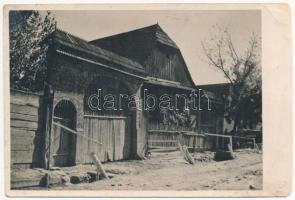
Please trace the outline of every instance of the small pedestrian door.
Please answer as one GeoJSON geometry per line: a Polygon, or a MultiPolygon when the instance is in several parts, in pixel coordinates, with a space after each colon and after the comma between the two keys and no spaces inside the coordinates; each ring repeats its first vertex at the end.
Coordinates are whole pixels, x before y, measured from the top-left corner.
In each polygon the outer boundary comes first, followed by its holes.
{"type": "Polygon", "coordinates": [[[69,131],[55,124],[59,124],[70,129],[74,130],[76,125],[76,112],[74,106],[71,102],[67,101],[62,101],[58,103],[54,110],[53,127],[53,133],[51,141],[51,162],[53,166],[70,166],[75,164],[75,155],[76,139],[76,135],[69,131]]]}

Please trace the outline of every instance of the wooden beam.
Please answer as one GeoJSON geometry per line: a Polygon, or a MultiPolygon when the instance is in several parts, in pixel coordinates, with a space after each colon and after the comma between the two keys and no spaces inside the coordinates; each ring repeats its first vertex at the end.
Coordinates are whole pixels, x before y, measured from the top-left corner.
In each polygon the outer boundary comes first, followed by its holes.
{"type": "Polygon", "coordinates": [[[95,143],[102,145],[102,143],[98,141],[84,135],[79,133],[78,132],[63,125],[59,123],[53,122],[53,126],[54,125],[58,126],[72,133],[82,137],[95,143]]]}
{"type": "Polygon", "coordinates": [[[230,138],[233,137],[229,135],[215,134],[209,133],[205,133],[205,135],[216,137],[221,137],[230,138]]]}
{"type": "Polygon", "coordinates": [[[44,92],[44,99],[43,97],[45,107],[44,108],[44,119],[43,123],[44,129],[43,137],[44,135],[43,152],[43,167],[47,169],[51,168],[50,167],[51,151],[50,145],[51,147],[51,131],[53,115],[53,100],[54,94],[52,89],[50,85],[47,84],[45,87],[44,92]]]}
{"type": "MultiPolygon", "coordinates": [[[[71,54],[70,53],[59,50],[56,50],[56,52],[70,57],[75,58],[82,61],[87,62],[92,64],[97,65],[101,67],[113,70],[130,76],[138,78],[144,80],[148,80],[144,77],[140,76],[127,72],[123,70],[117,69],[113,67],[109,66],[99,62],[84,58],[82,58],[82,57],[71,54]]],[[[133,68],[132,70],[134,70],[133,68]]]]}
{"type": "Polygon", "coordinates": [[[109,116],[95,115],[84,115],[84,117],[94,118],[105,119],[127,119],[127,117],[123,116],[109,116]]]}
{"type": "Polygon", "coordinates": [[[109,178],[106,173],[100,161],[97,156],[94,152],[91,152],[90,154],[92,158],[95,163],[97,168],[97,172],[102,175],[103,178],[108,179],[109,179],[109,178]]]}

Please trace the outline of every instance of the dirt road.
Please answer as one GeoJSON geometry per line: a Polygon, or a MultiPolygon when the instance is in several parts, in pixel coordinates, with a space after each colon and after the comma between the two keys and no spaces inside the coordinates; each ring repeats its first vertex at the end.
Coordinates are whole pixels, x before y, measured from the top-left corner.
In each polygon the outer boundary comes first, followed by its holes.
{"type": "MultiPolygon", "coordinates": [[[[186,164],[179,151],[167,153],[152,153],[151,159],[144,160],[116,162],[103,164],[107,172],[114,177],[109,180],[103,180],[90,183],[72,184],[65,186],[53,187],[49,189],[54,190],[64,189],[75,190],[159,190],[239,190],[262,189],[262,154],[256,153],[252,150],[244,150],[239,152],[235,152],[237,158],[233,160],[227,161],[216,162],[210,159],[212,154],[208,153],[204,162],[197,161],[195,165],[186,164]]],[[[202,156],[205,154],[200,154],[196,156],[202,156]]],[[[94,169],[94,165],[90,167],[94,169]]]]}

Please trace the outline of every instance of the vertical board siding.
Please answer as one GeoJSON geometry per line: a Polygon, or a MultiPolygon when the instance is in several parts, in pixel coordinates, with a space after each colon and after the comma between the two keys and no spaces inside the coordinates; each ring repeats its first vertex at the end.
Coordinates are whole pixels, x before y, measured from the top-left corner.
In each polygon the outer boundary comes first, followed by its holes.
{"type": "Polygon", "coordinates": [[[146,60],[144,64],[149,75],[153,77],[169,80],[177,82],[180,82],[185,85],[190,86],[190,82],[188,79],[187,74],[184,69],[185,68],[185,64],[184,63],[178,54],[179,53],[175,53],[169,52],[165,53],[165,51],[158,49],[160,48],[155,48],[151,53],[147,60],[146,60]]]}
{"type": "Polygon", "coordinates": [[[127,124],[128,118],[109,117],[105,118],[102,116],[98,117],[84,116],[84,134],[90,139],[85,139],[81,138],[81,140],[86,140],[82,144],[81,149],[79,149],[83,151],[84,159],[83,163],[92,163],[93,161],[90,156],[90,153],[93,152],[97,155],[100,160],[104,162],[109,161],[120,160],[128,158],[130,153],[131,143],[131,139],[127,124]],[[96,141],[100,142],[102,144],[98,144],[96,141]]]}
{"type": "Polygon", "coordinates": [[[28,93],[27,92],[11,90],[10,101],[10,128],[11,162],[12,165],[18,165],[26,167],[36,166],[40,165],[40,161],[41,157],[40,153],[41,143],[41,115],[39,114],[40,110],[40,104],[39,106],[40,97],[39,95],[28,93]]]}

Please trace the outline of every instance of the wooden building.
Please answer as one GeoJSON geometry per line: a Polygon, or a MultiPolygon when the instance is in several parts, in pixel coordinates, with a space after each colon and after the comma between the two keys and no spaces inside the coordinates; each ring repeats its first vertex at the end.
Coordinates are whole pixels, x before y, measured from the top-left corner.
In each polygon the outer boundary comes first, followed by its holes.
{"type": "MultiPolygon", "coordinates": [[[[46,81],[47,85],[45,92],[36,94],[25,94],[19,91],[11,90],[11,118],[12,164],[19,165],[46,167],[55,166],[71,166],[69,165],[92,163],[90,153],[95,152],[101,161],[110,161],[126,159],[134,159],[143,157],[150,143],[154,140],[161,140],[166,144],[177,136],[179,132],[184,132],[200,134],[207,131],[217,133],[222,129],[219,122],[222,117],[222,104],[216,99],[212,98],[212,105],[213,111],[195,111],[188,114],[192,116],[190,121],[181,120],[176,122],[167,120],[168,113],[162,113],[159,109],[145,110],[143,106],[145,91],[158,97],[164,93],[171,96],[179,94],[189,96],[192,90],[198,90],[192,79],[179,48],[157,24],[151,26],[89,42],[60,30],[56,30],[51,37],[50,57],[46,81]],[[100,89],[102,96],[112,93],[116,95],[125,94],[129,96],[133,95],[133,105],[128,101],[120,102],[123,109],[104,110],[89,108],[89,101],[100,89]],[[24,99],[20,97],[34,95],[35,108],[32,119],[34,123],[34,130],[26,122],[28,113],[26,111],[30,103],[30,98],[24,99]],[[20,145],[19,140],[24,137],[30,137],[20,145]],[[200,113],[206,113],[202,118],[200,113]],[[31,148],[26,151],[20,149],[31,148]],[[126,107],[134,109],[124,109],[126,107]]],[[[185,98],[180,101],[182,111],[185,98]]],[[[93,106],[98,108],[98,104],[93,106]]]]}

